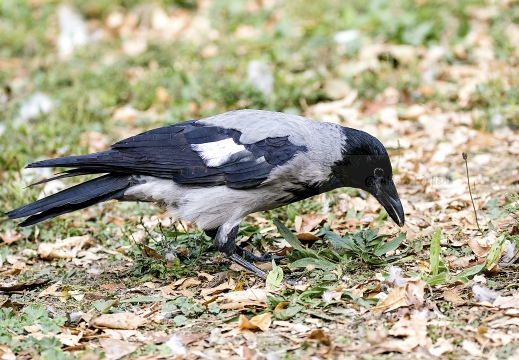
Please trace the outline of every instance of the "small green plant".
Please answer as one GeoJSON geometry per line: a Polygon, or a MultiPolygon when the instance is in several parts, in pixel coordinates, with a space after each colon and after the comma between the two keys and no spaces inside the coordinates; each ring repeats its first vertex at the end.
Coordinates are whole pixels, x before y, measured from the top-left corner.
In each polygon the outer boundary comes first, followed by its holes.
{"type": "Polygon", "coordinates": [[[449,284],[460,281],[465,283],[472,277],[482,272],[492,266],[498,261],[505,238],[504,234],[497,238],[492,245],[490,250],[484,263],[475,265],[464,270],[457,275],[451,275],[448,268],[443,262],[440,255],[441,251],[441,230],[437,229],[433,235],[431,240],[430,253],[430,262],[431,270],[430,274],[423,274],[422,277],[430,286],[449,284]]]}
{"type": "Polygon", "coordinates": [[[351,266],[353,262],[359,260],[365,263],[373,265],[385,265],[393,263],[397,261],[405,261],[405,257],[411,248],[408,248],[395,255],[386,256],[386,254],[398,248],[406,238],[406,234],[402,233],[398,236],[390,241],[385,241],[387,235],[379,235],[374,231],[370,229],[353,234],[349,233],[342,237],[330,231],[325,231],[324,235],[324,239],[330,241],[331,247],[325,247],[315,250],[309,248],[305,248],[289,229],[278,220],[273,221],[282,236],[294,249],[293,253],[288,254],[288,258],[293,262],[288,266],[292,269],[297,268],[304,268],[310,266],[314,268],[328,271],[332,270],[336,270],[337,274],[342,274],[342,265],[351,266]]]}
{"type": "Polygon", "coordinates": [[[41,353],[43,358],[51,359],[68,359],[70,357],[61,351],[61,344],[58,339],[51,337],[43,337],[40,341],[31,336],[26,337],[20,342],[19,335],[26,334],[24,327],[38,325],[43,334],[53,333],[55,334],[60,331],[60,327],[65,324],[66,318],[62,316],[57,316],[51,317],[43,305],[29,305],[22,310],[19,314],[15,314],[11,308],[4,308],[0,309],[0,343],[9,344],[15,354],[22,350],[36,354],[41,353]],[[34,351],[29,349],[34,347],[34,351]]]}

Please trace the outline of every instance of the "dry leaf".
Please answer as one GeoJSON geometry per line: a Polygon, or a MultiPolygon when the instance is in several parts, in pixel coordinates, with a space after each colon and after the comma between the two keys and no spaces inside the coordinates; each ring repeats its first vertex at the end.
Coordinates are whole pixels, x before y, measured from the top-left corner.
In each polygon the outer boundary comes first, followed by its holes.
{"type": "Polygon", "coordinates": [[[258,330],[265,331],[270,327],[272,320],[271,321],[272,314],[269,312],[263,314],[257,315],[248,320],[244,315],[240,315],[238,322],[238,329],[258,330]]]}
{"type": "Polygon", "coordinates": [[[481,257],[485,257],[488,253],[490,251],[491,245],[487,246],[483,246],[474,238],[470,238],[468,242],[469,247],[471,248],[475,255],[481,258],[481,257]]]}
{"type": "Polygon", "coordinates": [[[29,333],[36,333],[41,331],[41,329],[39,325],[36,324],[34,325],[25,326],[24,329],[24,330],[29,333]]]}
{"type": "Polygon", "coordinates": [[[430,341],[427,337],[427,319],[419,314],[410,316],[412,317],[401,319],[394,324],[392,328],[388,332],[388,334],[397,337],[404,337],[404,340],[399,339],[389,338],[377,346],[374,353],[379,353],[391,351],[403,353],[408,353],[418,346],[427,346],[430,341]]]}
{"type": "Polygon", "coordinates": [[[298,239],[302,241],[317,241],[321,239],[315,235],[311,233],[300,233],[295,235],[297,239],[298,239]]]}
{"type": "Polygon", "coordinates": [[[140,317],[131,313],[117,313],[115,314],[102,314],[94,318],[90,321],[90,325],[97,328],[109,328],[114,329],[133,330],[145,324],[147,320],[140,317]]]}
{"type": "Polygon", "coordinates": [[[478,357],[483,356],[483,352],[480,347],[476,342],[471,341],[467,339],[464,339],[462,343],[462,348],[472,356],[474,356],[478,357]]]}
{"type": "Polygon", "coordinates": [[[118,339],[104,338],[106,339],[100,338],[99,342],[104,352],[108,359],[112,360],[116,360],[121,358],[135,351],[140,345],[130,343],[125,341],[117,340],[118,339]]]}
{"type": "Polygon", "coordinates": [[[407,294],[406,287],[401,287],[397,288],[394,288],[389,291],[387,298],[375,307],[371,308],[371,310],[378,310],[385,309],[386,312],[393,310],[400,307],[409,306],[410,304],[408,297],[407,299],[407,294]]]}
{"type": "Polygon", "coordinates": [[[244,300],[242,301],[237,301],[226,303],[222,303],[218,305],[221,310],[235,310],[253,307],[266,308],[267,304],[264,302],[254,301],[248,300],[244,300]]]}
{"type": "Polygon", "coordinates": [[[6,229],[4,233],[0,234],[0,240],[1,238],[3,242],[7,244],[10,244],[19,240],[22,238],[22,235],[11,229],[6,229]]]}
{"type": "Polygon", "coordinates": [[[329,346],[331,345],[331,341],[328,335],[321,329],[316,329],[311,332],[307,337],[307,339],[312,340],[316,340],[324,345],[329,346]]]}
{"type": "Polygon", "coordinates": [[[301,216],[302,220],[301,226],[300,226],[299,230],[295,229],[299,233],[308,233],[321,223],[328,218],[329,214],[305,214],[301,216]]]}
{"type": "Polygon", "coordinates": [[[452,339],[446,339],[442,337],[437,340],[435,344],[429,347],[428,350],[429,352],[432,356],[439,357],[447,353],[451,353],[454,349],[454,347],[452,343],[452,339]]]}
{"type": "Polygon", "coordinates": [[[63,345],[72,347],[77,346],[79,345],[81,340],[83,336],[83,332],[80,332],[78,335],[66,334],[63,333],[55,335],[55,336],[63,345]]]}
{"type": "Polygon", "coordinates": [[[239,302],[249,300],[261,302],[266,304],[267,298],[267,293],[266,289],[256,288],[248,288],[250,289],[240,291],[236,291],[223,294],[219,296],[220,299],[224,299],[231,302],[239,302]]]}
{"type": "Polygon", "coordinates": [[[519,294],[516,293],[511,296],[498,296],[491,305],[498,307],[502,309],[508,309],[512,308],[519,309],[519,294]]]}
{"type": "Polygon", "coordinates": [[[213,288],[206,288],[202,289],[200,294],[202,297],[210,295],[218,294],[229,290],[233,290],[236,288],[236,284],[232,278],[229,278],[229,280],[213,288]]]}
{"type": "Polygon", "coordinates": [[[0,344],[0,359],[5,360],[16,360],[16,356],[8,346],[0,344]]]}
{"type": "Polygon", "coordinates": [[[450,289],[447,289],[443,291],[443,295],[442,295],[445,300],[453,303],[454,305],[459,306],[463,305],[467,302],[461,298],[457,293],[450,289]]]}
{"type": "Polygon", "coordinates": [[[290,303],[291,302],[279,302],[276,306],[274,310],[274,313],[278,312],[282,310],[287,307],[290,303]]]}
{"type": "Polygon", "coordinates": [[[8,286],[0,286],[0,291],[5,292],[13,292],[20,291],[28,289],[31,289],[45,284],[49,282],[51,280],[49,279],[47,280],[38,280],[33,282],[21,283],[8,286]]]}
{"type": "Polygon", "coordinates": [[[85,235],[83,236],[77,236],[68,238],[63,240],[59,240],[55,243],[41,243],[38,248],[38,255],[43,259],[51,259],[62,258],[71,259],[75,258],[80,250],[87,245],[94,245],[90,238],[90,235],[85,235]]]}

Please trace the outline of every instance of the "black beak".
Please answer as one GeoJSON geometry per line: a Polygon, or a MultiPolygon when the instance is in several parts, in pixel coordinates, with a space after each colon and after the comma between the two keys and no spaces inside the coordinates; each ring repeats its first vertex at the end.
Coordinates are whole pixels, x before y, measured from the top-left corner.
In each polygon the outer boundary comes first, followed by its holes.
{"type": "Polygon", "coordinates": [[[391,180],[374,185],[377,187],[377,192],[375,196],[379,202],[385,209],[389,216],[401,227],[405,224],[405,217],[403,207],[399,198],[394,182],[391,180]]]}

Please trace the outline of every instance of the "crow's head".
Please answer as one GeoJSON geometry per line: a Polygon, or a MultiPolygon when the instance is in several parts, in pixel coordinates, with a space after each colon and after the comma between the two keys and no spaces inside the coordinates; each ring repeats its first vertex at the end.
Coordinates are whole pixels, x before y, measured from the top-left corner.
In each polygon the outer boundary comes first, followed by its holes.
{"type": "Polygon", "coordinates": [[[342,158],[333,166],[333,177],[341,182],[343,186],[359,188],[369,192],[376,198],[385,209],[390,217],[400,226],[404,225],[405,220],[403,208],[394,183],[392,173],[392,168],[389,157],[386,150],[379,140],[372,136],[364,132],[348,128],[344,128],[343,132],[347,138],[342,147],[342,158]]]}

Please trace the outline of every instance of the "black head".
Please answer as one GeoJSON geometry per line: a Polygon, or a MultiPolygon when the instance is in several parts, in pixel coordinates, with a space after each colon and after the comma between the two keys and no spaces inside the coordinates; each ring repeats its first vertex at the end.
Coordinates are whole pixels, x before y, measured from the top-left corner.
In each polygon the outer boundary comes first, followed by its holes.
{"type": "Polygon", "coordinates": [[[346,140],[342,149],[342,159],[337,162],[333,168],[333,177],[337,180],[341,182],[342,186],[359,188],[369,192],[376,198],[385,209],[390,217],[400,226],[404,225],[405,220],[403,208],[394,183],[392,175],[392,168],[389,157],[386,150],[380,141],[374,137],[364,132],[349,128],[344,128],[343,130],[346,140]]]}

